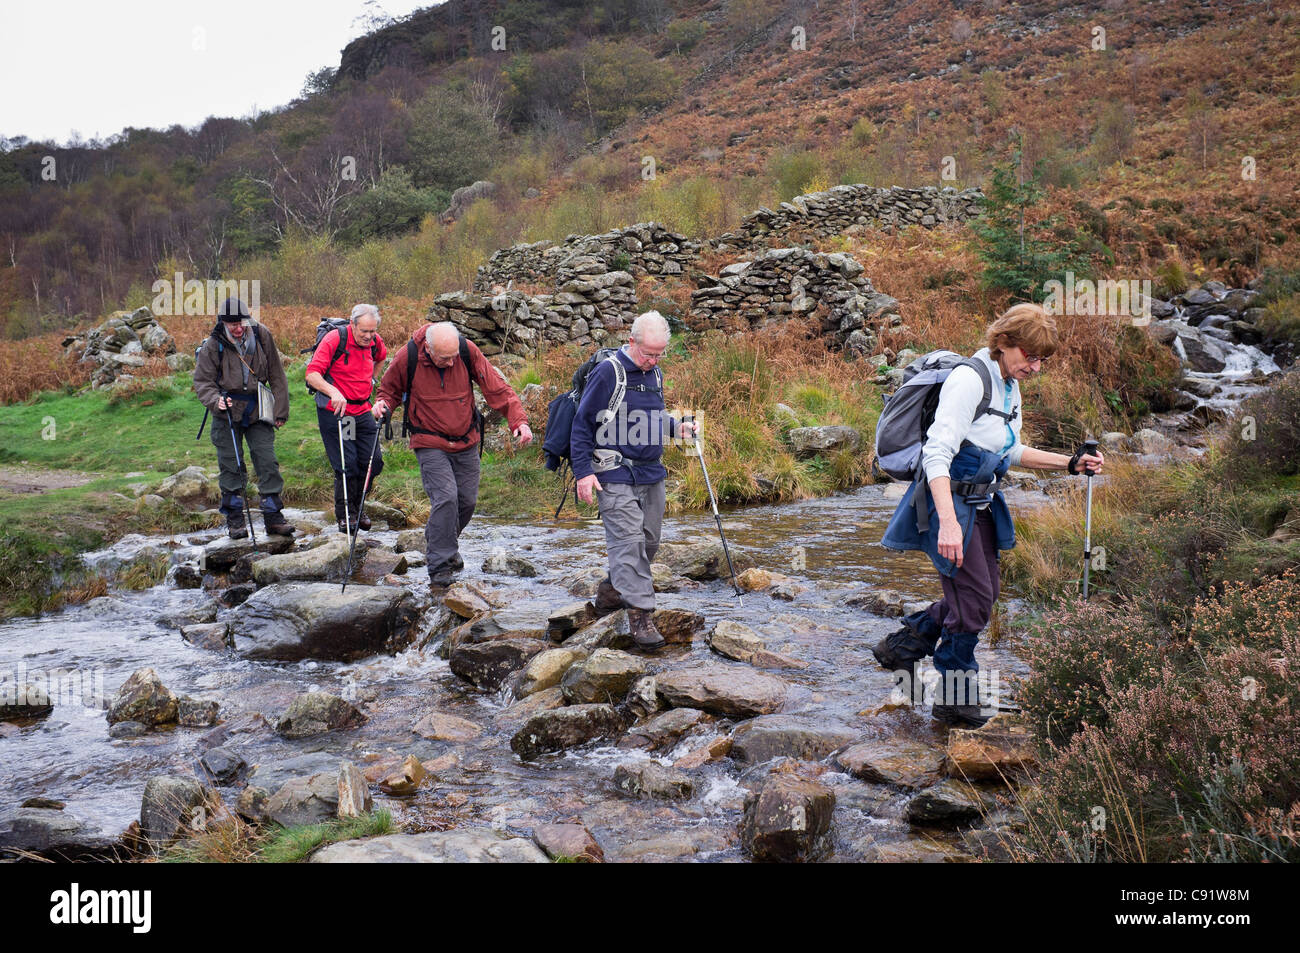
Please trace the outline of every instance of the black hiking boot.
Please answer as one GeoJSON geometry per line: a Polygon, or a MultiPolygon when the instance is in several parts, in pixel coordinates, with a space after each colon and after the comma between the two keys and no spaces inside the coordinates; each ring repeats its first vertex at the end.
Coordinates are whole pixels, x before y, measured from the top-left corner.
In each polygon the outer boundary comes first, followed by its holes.
{"type": "Polygon", "coordinates": [[[464,569],[464,563],[459,553],[456,553],[448,560],[447,565],[452,572],[458,572],[464,569]]]}
{"type": "Polygon", "coordinates": [[[981,705],[945,705],[935,704],[932,708],[932,719],[947,725],[966,728],[973,727],[981,727],[991,719],[991,715],[981,714],[981,705]]]}
{"type": "Polygon", "coordinates": [[[905,624],[897,630],[889,635],[872,647],[872,654],[883,669],[891,672],[913,668],[917,662],[933,653],[938,640],[938,633],[933,638],[915,631],[910,624],[905,624]]]}
{"type": "Polygon", "coordinates": [[[981,702],[979,687],[973,676],[960,679],[946,677],[942,671],[935,687],[936,694],[932,708],[932,718],[943,724],[961,728],[981,727],[990,720],[992,714],[984,714],[985,709],[981,702]]]}
{"type": "Polygon", "coordinates": [[[624,604],[619,593],[613,586],[610,580],[607,576],[600,583],[595,594],[593,605],[598,617],[602,617],[623,608],[624,604]]]}
{"type": "Polygon", "coordinates": [[[653,610],[647,610],[628,607],[628,615],[631,634],[635,647],[644,651],[655,651],[664,645],[665,641],[654,625],[652,620],[653,610]]]}
{"type": "Polygon", "coordinates": [[[237,540],[247,538],[249,534],[244,512],[241,509],[237,511],[228,511],[226,515],[227,531],[229,538],[237,540]]]}
{"type": "Polygon", "coordinates": [[[370,518],[362,512],[353,519],[353,525],[364,531],[370,530],[372,525],[370,518]]]}
{"type": "Polygon", "coordinates": [[[286,520],[281,511],[263,511],[264,525],[267,533],[282,536],[292,536],[296,528],[286,520]]]}

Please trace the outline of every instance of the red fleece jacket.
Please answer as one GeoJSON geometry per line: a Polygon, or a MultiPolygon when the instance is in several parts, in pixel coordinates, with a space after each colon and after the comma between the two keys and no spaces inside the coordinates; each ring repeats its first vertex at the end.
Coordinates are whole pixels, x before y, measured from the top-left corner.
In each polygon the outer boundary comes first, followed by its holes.
{"type": "MultiPolygon", "coordinates": [[[[366,412],[371,408],[370,400],[376,364],[387,357],[387,349],[381,337],[376,333],[375,344],[377,352],[377,362],[372,356],[372,347],[361,347],[355,339],[350,324],[347,329],[347,348],[329,371],[328,378],[349,401],[345,412],[351,416],[366,412]]],[[[337,331],[330,331],[322,339],[306,369],[304,374],[319,373],[324,374],[339,344],[340,336],[337,331]]]]}

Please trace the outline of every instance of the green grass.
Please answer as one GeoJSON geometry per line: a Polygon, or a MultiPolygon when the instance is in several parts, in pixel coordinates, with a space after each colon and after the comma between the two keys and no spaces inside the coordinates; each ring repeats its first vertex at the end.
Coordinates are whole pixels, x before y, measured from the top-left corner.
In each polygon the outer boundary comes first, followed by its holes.
{"type": "Polygon", "coordinates": [[[236,818],[174,845],[163,854],[161,860],[166,863],[298,863],[306,860],[312,852],[326,845],[351,839],[371,837],[391,833],[395,828],[389,811],[382,809],[360,817],[285,828],[274,825],[264,828],[256,827],[236,818]]]}

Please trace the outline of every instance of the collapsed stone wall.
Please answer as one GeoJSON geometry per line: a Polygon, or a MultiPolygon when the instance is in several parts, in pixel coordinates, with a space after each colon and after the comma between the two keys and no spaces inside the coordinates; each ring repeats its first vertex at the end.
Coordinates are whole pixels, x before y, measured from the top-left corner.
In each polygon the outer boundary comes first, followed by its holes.
{"type": "Polygon", "coordinates": [[[148,307],[141,307],[132,312],[122,311],[116,312],[100,325],[86,333],[67,336],[62,342],[65,357],[84,363],[97,365],[91,376],[92,389],[100,389],[120,380],[131,380],[130,370],[144,367],[147,357],[167,357],[169,367],[174,371],[182,369],[174,339],[156,319],[148,307]]]}
{"type": "Polygon", "coordinates": [[[902,324],[898,300],[875,290],[862,265],[849,255],[838,253],[815,253],[801,247],[770,249],[749,260],[725,266],[716,279],[710,279],[693,293],[688,323],[699,329],[717,328],[736,333],[751,331],[820,311],[822,331],[829,346],[865,355],[877,346],[877,329],[902,324]]]}
{"type": "Polygon", "coordinates": [[[601,259],[612,270],[622,263],[622,255],[627,257],[623,268],[634,276],[682,274],[695,260],[699,252],[699,244],[654,222],[639,223],[598,235],[568,235],[561,244],[548,241],[517,245],[496,251],[485,265],[478,267],[474,288],[481,292],[492,291],[494,285],[504,285],[510,281],[535,283],[552,281],[576,259],[590,257],[601,259]]]}

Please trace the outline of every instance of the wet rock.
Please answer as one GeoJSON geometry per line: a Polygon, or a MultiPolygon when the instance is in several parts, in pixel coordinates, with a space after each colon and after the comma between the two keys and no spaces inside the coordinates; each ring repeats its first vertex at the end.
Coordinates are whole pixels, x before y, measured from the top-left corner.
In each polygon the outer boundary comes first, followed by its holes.
{"type": "Polygon", "coordinates": [[[257,584],[250,581],[229,586],[223,590],[217,597],[217,601],[224,607],[233,608],[243,604],[257,591],[257,584]]]}
{"type": "Polygon", "coordinates": [[[711,720],[710,716],[699,710],[687,708],[671,709],[629,729],[627,733],[619,742],[620,747],[638,748],[653,750],[671,747],[686,733],[696,726],[711,720]]]}
{"type": "Polygon", "coordinates": [[[488,828],[464,828],[445,832],[416,834],[391,834],[378,837],[345,841],[330,845],[315,853],[310,859],[313,863],[549,863],[546,854],[530,840],[505,834],[488,828]]]}
{"type": "Polygon", "coordinates": [[[619,791],[634,798],[679,799],[692,797],[694,790],[694,783],[688,775],[674,768],[668,768],[652,761],[620,766],[614,772],[614,784],[619,791]]]}
{"type": "Polygon", "coordinates": [[[831,822],[835,804],[835,794],[824,784],[787,775],[774,775],[768,779],[758,791],[747,797],[741,829],[743,847],[756,861],[805,862],[821,859],[829,852],[831,822]]]}
{"type": "Polygon", "coordinates": [[[489,612],[491,608],[487,600],[467,585],[463,583],[456,583],[449,587],[443,595],[442,600],[446,608],[465,619],[472,619],[481,614],[489,612]]]}
{"type": "Polygon", "coordinates": [[[200,568],[205,572],[229,572],[240,559],[257,554],[264,555],[275,555],[287,553],[294,547],[294,540],[290,537],[259,535],[255,550],[251,537],[240,540],[222,538],[206,545],[200,559],[200,568]]]}
{"type": "MultiPolygon", "coordinates": [[[[396,507],[390,506],[377,500],[367,498],[365,505],[365,513],[376,521],[382,521],[394,530],[408,525],[410,521],[405,513],[396,507]]],[[[423,533],[423,529],[416,532],[423,533]]]]}
{"type": "Polygon", "coordinates": [[[53,710],[53,704],[46,685],[33,682],[19,682],[11,679],[0,680],[0,721],[9,721],[48,716],[53,710]]]}
{"type": "Polygon", "coordinates": [[[528,578],[539,576],[538,569],[532,562],[518,555],[498,551],[489,556],[482,564],[481,571],[486,573],[528,578]]]}
{"type": "Polygon", "coordinates": [[[190,728],[211,727],[217,723],[219,711],[219,702],[212,700],[195,699],[188,696],[180,696],[177,700],[177,722],[182,727],[190,728]]]}
{"type": "Polygon", "coordinates": [[[565,640],[564,647],[581,650],[589,653],[598,648],[626,649],[633,645],[626,610],[619,610],[582,628],[565,640]]]}
{"type": "Polygon", "coordinates": [[[844,602],[846,606],[865,609],[876,614],[889,617],[900,617],[903,613],[903,605],[906,600],[903,594],[895,590],[889,589],[881,589],[872,587],[849,595],[844,602]]]}
{"type": "Polygon", "coordinates": [[[696,633],[702,630],[708,622],[702,614],[678,609],[661,609],[654,611],[652,619],[655,627],[669,644],[690,644],[696,633]]]}
{"type": "Polygon", "coordinates": [[[575,631],[595,620],[596,616],[594,608],[590,602],[578,602],[560,608],[550,613],[547,620],[547,635],[554,641],[561,642],[575,631]]]}
{"type": "Polygon", "coordinates": [[[515,726],[520,725],[536,714],[564,707],[566,702],[560,689],[557,685],[532,694],[513,703],[497,716],[497,724],[505,726],[515,726]]]}
{"type": "Polygon", "coordinates": [[[791,580],[786,580],[772,587],[768,590],[770,597],[784,601],[792,601],[801,594],[807,591],[809,587],[791,580]]]}
{"type": "Polygon", "coordinates": [[[732,743],[729,737],[724,736],[713,739],[702,746],[689,752],[676,760],[673,767],[684,770],[695,770],[710,762],[719,761],[729,755],[732,743]]]}
{"type": "Polygon", "coordinates": [[[807,457],[819,454],[828,454],[843,450],[855,452],[862,446],[862,436],[856,429],[847,426],[834,425],[817,427],[799,427],[789,430],[787,437],[796,456],[807,457]]]}
{"type": "Polygon", "coordinates": [[[972,823],[979,820],[983,812],[983,802],[978,793],[969,785],[953,780],[945,780],[913,797],[907,804],[906,817],[910,824],[921,826],[955,826],[972,823]]]}
{"type": "Polygon", "coordinates": [[[367,585],[378,585],[386,576],[406,574],[408,567],[408,562],[405,556],[383,548],[373,548],[366,552],[359,569],[354,572],[353,578],[357,583],[367,585]]]}
{"type": "Polygon", "coordinates": [[[544,824],[533,828],[533,838],[552,861],[562,861],[580,863],[604,863],[604,853],[588,830],[580,824],[544,824]]]}
{"type": "Polygon", "coordinates": [[[268,805],[271,795],[270,791],[261,786],[249,785],[240,792],[236,804],[236,813],[241,817],[253,823],[263,823],[269,820],[268,805]]]}
{"type": "Polygon", "coordinates": [[[786,668],[806,668],[808,663],[769,650],[764,640],[746,625],[728,620],[721,620],[709,634],[708,641],[711,648],[721,656],[761,667],[786,668]]]}
{"type": "Polygon", "coordinates": [[[511,749],[522,758],[530,759],[547,752],[561,751],[596,740],[612,740],[622,733],[624,726],[623,720],[612,706],[601,704],[580,704],[543,712],[531,717],[511,738],[511,749]]]}
{"type": "Polygon", "coordinates": [[[223,621],[203,624],[185,626],[180,629],[180,633],[185,640],[196,647],[211,651],[222,651],[233,646],[227,636],[227,625],[223,621]]]}
{"type": "MultiPolygon", "coordinates": [[[[720,539],[689,543],[666,543],[661,545],[656,554],[656,560],[668,565],[675,574],[699,581],[729,579],[730,575],[723,547],[720,539]]],[[[733,565],[737,574],[756,565],[753,556],[732,544],[730,550],[733,565]]]]}
{"type": "Polygon", "coordinates": [[[122,739],[140,737],[148,733],[149,727],[142,723],[135,721],[124,721],[109,726],[108,736],[113,739],[122,739]]]}
{"type": "Polygon", "coordinates": [[[133,673],[121,687],[108,713],[109,724],[126,721],[135,721],[152,727],[175,723],[178,717],[178,702],[176,696],[164,686],[153,668],[142,668],[133,673]]]}
{"type": "Polygon", "coordinates": [[[896,738],[888,742],[873,740],[856,744],[837,755],[836,762],[848,773],[861,780],[888,784],[914,789],[927,787],[937,782],[941,775],[943,752],[923,743],[896,738]]]}
{"type": "Polygon", "coordinates": [[[548,644],[540,640],[508,638],[473,644],[463,644],[452,650],[449,658],[451,671],[480,689],[494,692],[514,673],[525,666],[532,657],[548,648],[548,644]]]}
{"type": "Polygon", "coordinates": [[[624,652],[599,647],[586,658],[574,664],[565,672],[560,684],[566,698],[571,704],[598,703],[612,703],[623,700],[634,682],[646,672],[646,664],[643,660],[624,652]]]}
{"type": "Polygon", "coordinates": [[[560,684],[561,679],[570,667],[586,657],[586,653],[577,649],[559,647],[543,651],[534,656],[524,668],[515,691],[516,697],[524,697],[560,684]]]}
{"type": "Polygon", "coordinates": [[[747,718],[774,712],[784,703],[787,690],[786,683],[780,679],[736,668],[717,666],[706,666],[698,668],[675,670],[658,674],[656,678],[659,693],[672,707],[692,707],[735,718],[747,718]]]}
{"type": "Polygon", "coordinates": [[[364,816],[370,813],[373,807],[373,800],[368,783],[360,770],[351,762],[341,761],[337,778],[337,789],[338,801],[337,816],[341,819],[364,816]]]}
{"type": "Polygon", "coordinates": [[[308,777],[294,778],[288,781],[266,801],[266,814],[269,819],[285,827],[315,824],[334,819],[338,816],[339,802],[338,775],[336,771],[323,771],[308,777]]]}
{"type": "Polygon", "coordinates": [[[1037,763],[1032,733],[1024,718],[1011,714],[998,714],[979,729],[954,729],[950,731],[946,753],[950,775],[973,780],[999,780],[1017,776],[1035,768],[1037,763]]]}
{"type": "Polygon", "coordinates": [[[248,766],[244,758],[234,751],[218,745],[205,751],[199,759],[201,768],[212,784],[227,785],[236,783],[246,773],[248,766]]]}
{"type": "Polygon", "coordinates": [[[665,704],[658,694],[656,679],[652,676],[643,676],[634,682],[628,692],[622,706],[633,718],[645,718],[663,709],[665,704]]]}
{"type": "Polygon", "coordinates": [[[233,612],[228,624],[237,650],[247,659],[295,661],[307,658],[347,661],[385,651],[395,651],[407,645],[415,636],[419,610],[410,591],[383,586],[348,586],[346,592],[340,592],[340,586],[323,583],[282,583],[263,588],[233,612]]]}
{"type": "Polygon", "coordinates": [[[590,599],[594,597],[599,584],[607,575],[607,569],[591,567],[566,575],[557,582],[571,595],[583,599],[590,599]]]}
{"type": "Polygon", "coordinates": [[[685,578],[676,574],[667,564],[654,561],[651,565],[652,587],[656,593],[666,592],[670,593],[677,592],[688,582],[685,578]]]}
{"type": "Polygon", "coordinates": [[[757,764],[779,756],[809,761],[819,760],[852,742],[859,733],[846,726],[825,723],[824,717],[774,714],[754,718],[736,727],[732,734],[731,757],[739,762],[757,764]]]}
{"type": "Polygon", "coordinates": [[[1175,447],[1174,442],[1168,437],[1153,429],[1146,428],[1137,431],[1130,438],[1129,443],[1134,452],[1145,454],[1158,454],[1167,453],[1175,447]]]}
{"type": "Polygon", "coordinates": [[[161,850],[184,834],[197,818],[201,826],[204,821],[203,811],[207,810],[209,798],[203,786],[192,777],[168,775],[149,778],[144,789],[140,817],[141,834],[155,850],[161,850]]]}
{"type": "Polygon", "coordinates": [[[913,837],[903,841],[880,843],[872,839],[861,845],[861,858],[863,862],[874,863],[896,863],[903,864],[968,862],[971,858],[956,847],[936,840],[930,836],[923,837],[913,837]]]}
{"type": "Polygon", "coordinates": [[[766,570],[752,568],[738,574],[737,583],[743,591],[747,592],[764,590],[773,585],[775,578],[774,574],[766,570]]]}
{"type": "Polygon", "coordinates": [[[483,726],[463,718],[437,711],[433,711],[425,715],[413,726],[412,731],[425,738],[432,740],[454,742],[467,742],[473,740],[482,734],[483,726]]]}
{"type": "Polygon", "coordinates": [[[382,791],[390,796],[407,797],[414,795],[428,775],[421,761],[413,755],[408,755],[398,769],[388,774],[379,782],[379,786],[382,791]]]}
{"type": "Polygon", "coordinates": [[[0,817],[0,856],[9,851],[23,851],[58,860],[74,860],[110,856],[118,850],[118,838],[90,824],[74,813],[53,805],[59,802],[49,802],[51,806],[37,806],[38,802],[30,799],[18,809],[0,817]]]}
{"type": "MultiPolygon", "coordinates": [[[[350,542],[346,535],[334,535],[329,537],[320,545],[311,548],[263,557],[252,564],[252,578],[260,586],[266,586],[276,583],[311,581],[342,581],[347,575],[350,542]]],[[[367,544],[364,539],[358,541],[352,563],[354,567],[361,564],[367,553],[367,544]]]]}
{"type": "Polygon", "coordinates": [[[425,533],[423,529],[401,530],[397,535],[393,550],[398,553],[415,552],[424,553],[426,544],[425,533]]]}
{"type": "Polygon", "coordinates": [[[276,726],[277,731],[283,738],[296,739],[357,727],[366,721],[364,715],[349,702],[337,696],[322,692],[308,692],[295,698],[276,726]]]}
{"type": "Polygon", "coordinates": [[[172,585],[179,589],[199,589],[202,585],[202,573],[197,567],[186,564],[176,566],[172,571],[171,580],[172,585]]]}
{"type": "Polygon", "coordinates": [[[209,477],[204,469],[198,466],[189,466],[165,478],[157,488],[157,495],[188,505],[213,504],[220,500],[220,490],[216,480],[209,477]]]}

